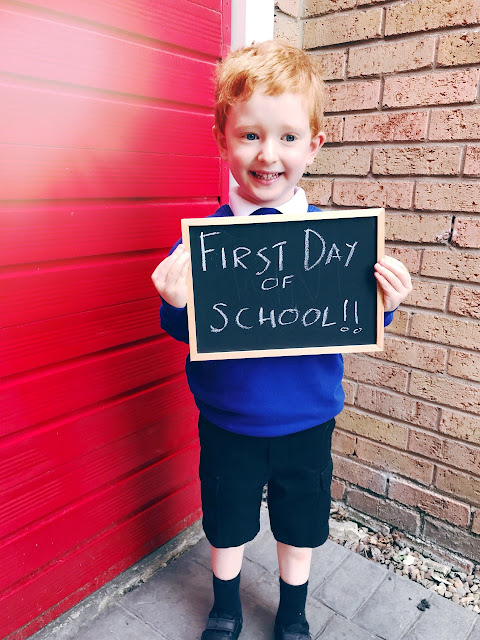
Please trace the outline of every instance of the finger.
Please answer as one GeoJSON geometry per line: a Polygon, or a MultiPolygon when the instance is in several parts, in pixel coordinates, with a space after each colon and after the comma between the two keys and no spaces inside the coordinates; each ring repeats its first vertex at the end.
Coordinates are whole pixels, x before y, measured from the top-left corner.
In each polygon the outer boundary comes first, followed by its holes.
{"type": "Polygon", "coordinates": [[[405,286],[409,285],[411,281],[410,275],[408,271],[402,262],[390,256],[386,256],[379,261],[380,265],[389,269],[400,279],[405,286]]]}
{"type": "MultiPolygon", "coordinates": [[[[165,282],[167,288],[175,287],[179,279],[181,272],[187,264],[187,270],[190,259],[189,253],[182,250],[177,256],[176,254],[174,261],[172,261],[169,267],[168,272],[166,275],[165,282]]],[[[172,258],[175,256],[172,254],[172,258]]]]}
{"type": "MultiPolygon", "coordinates": [[[[189,252],[185,251],[181,257],[177,260],[176,267],[176,271],[178,268],[178,274],[175,283],[176,287],[180,284],[186,284],[186,278],[190,265],[190,256],[189,252]]],[[[177,271],[174,272],[177,273],[177,271]]]]}
{"type": "Polygon", "coordinates": [[[184,250],[183,244],[179,244],[177,248],[158,265],[151,276],[153,281],[160,282],[165,282],[168,273],[171,267],[175,262],[182,254],[184,250]]]}
{"type": "Polygon", "coordinates": [[[390,298],[397,296],[399,293],[391,283],[383,275],[376,271],[375,276],[385,296],[392,297],[390,298]]]}
{"type": "Polygon", "coordinates": [[[394,288],[397,292],[405,292],[409,291],[411,284],[410,277],[407,271],[405,275],[404,273],[397,270],[393,270],[378,263],[375,267],[376,273],[380,273],[394,288]]]}

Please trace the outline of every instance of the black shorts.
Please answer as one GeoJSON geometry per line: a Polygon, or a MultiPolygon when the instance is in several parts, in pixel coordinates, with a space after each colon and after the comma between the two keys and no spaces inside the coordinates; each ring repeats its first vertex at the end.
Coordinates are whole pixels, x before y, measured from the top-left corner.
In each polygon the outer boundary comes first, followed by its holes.
{"type": "Polygon", "coordinates": [[[200,415],[199,430],[201,447],[200,462],[200,473],[204,531],[211,545],[217,548],[226,548],[239,546],[255,537],[260,527],[259,517],[263,487],[268,483],[268,502],[271,530],[276,540],[292,546],[313,548],[322,545],[328,538],[328,524],[331,498],[330,489],[332,474],[331,441],[335,418],[307,430],[276,437],[256,437],[241,435],[219,428],[200,415]]]}

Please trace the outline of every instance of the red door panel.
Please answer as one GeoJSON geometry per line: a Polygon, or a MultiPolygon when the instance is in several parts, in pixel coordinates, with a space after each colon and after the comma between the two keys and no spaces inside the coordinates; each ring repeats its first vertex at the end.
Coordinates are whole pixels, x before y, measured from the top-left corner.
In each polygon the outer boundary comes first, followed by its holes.
{"type": "Polygon", "coordinates": [[[213,213],[227,190],[227,170],[213,142],[213,78],[216,62],[228,48],[230,0],[27,0],[20,2],[5,0],[0,7],[0,354],[0,562],[0,638],[23,640],[196,520],[201,516],[198,476],[197,412],[185,379],[184,364],[188,349],[159,329],[159,299],[149,275],[181,234],[180,222],[183,217],[202,217],[213,213]]]}

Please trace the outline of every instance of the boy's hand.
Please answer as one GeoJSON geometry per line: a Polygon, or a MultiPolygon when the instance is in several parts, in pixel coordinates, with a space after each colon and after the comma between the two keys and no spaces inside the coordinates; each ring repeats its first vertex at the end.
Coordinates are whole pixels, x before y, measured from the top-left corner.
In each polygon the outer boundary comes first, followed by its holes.
{"type": "Polygon", "coordinates": [[[412,290],[412,284],[410,275],[403,263],[392,257],[386,256],[375,264],[375,276],[383,294],[384,307],[386,312],[395,310],[412,290]]]}
{"type": "Polygon", "coordinates": [[[185,307],[187,302],[187,275],[190,264],[190,255],[185,249],[182,244],[179,244],[175,251],[158,265],[151,277],[156,288],[161,297],[169,304],[174,307],[181,308],[185,307]]]}

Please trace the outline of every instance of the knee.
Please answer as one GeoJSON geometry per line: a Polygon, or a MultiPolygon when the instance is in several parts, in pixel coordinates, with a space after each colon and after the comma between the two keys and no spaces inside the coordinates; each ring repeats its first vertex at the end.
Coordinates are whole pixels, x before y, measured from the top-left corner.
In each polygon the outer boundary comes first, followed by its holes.
{"type": "Polygon", "coordinates": [[[277,548],[279,557],[283,557],[287,558],[292,561],[300,563],[310,560],[312,553],[312,549],[310,548],[295,547],[283,543],[277,542],[277,548]]]}

